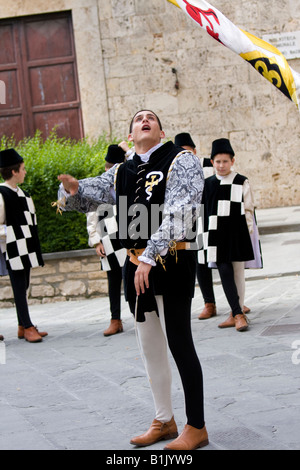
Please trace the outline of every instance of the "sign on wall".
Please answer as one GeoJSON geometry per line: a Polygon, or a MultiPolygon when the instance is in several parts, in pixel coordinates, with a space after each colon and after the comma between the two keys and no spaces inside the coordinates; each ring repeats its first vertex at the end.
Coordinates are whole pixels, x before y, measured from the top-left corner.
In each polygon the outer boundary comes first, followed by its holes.
{"type": "Polygon", "coordinates": [[[296,32],[284,33],[276,33],[263,36],[263,40],[270,43],[280,51],[284,55],[286,59],[293,59],[300,58],[300,31],[294,31],[296,32]]]}

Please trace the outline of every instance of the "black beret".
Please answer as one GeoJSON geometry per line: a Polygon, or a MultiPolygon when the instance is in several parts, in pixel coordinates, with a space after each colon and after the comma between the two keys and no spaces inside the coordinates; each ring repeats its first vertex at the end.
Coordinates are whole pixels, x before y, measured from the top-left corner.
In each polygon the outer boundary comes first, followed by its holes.
{"type": "Polygon", "coordinates": [[[124,162],[125,158],[125,153],[118,145],[114,144],[113,144],[108,147],[107,154],[105,158],[105,160],[109,163],[113,164],[120,163],[124,162]]]}
{"type": "Polygon", "coordinates": [[[6,149],[2,151],[0,151],[0,168],[10,167],[15,165],[24,161],[22,157],[12,148],[8,149],[6,149]]]}
{"type": "Polygon", "coordinates": [[[229,154],[233,156],[235,155],[229,140],[225,138],[221,138],[214,141],[213,141],[212,145],[211,158],[218,154],[229,154]]]}
{"type": "Polygon", "coordinates": [[[175,136],[175,140],[174,141],[175,145],[182,147],[183,146],[188,146],[193,148],[197,148],[196,147],[189,133],[180,133],[175,136]]]}

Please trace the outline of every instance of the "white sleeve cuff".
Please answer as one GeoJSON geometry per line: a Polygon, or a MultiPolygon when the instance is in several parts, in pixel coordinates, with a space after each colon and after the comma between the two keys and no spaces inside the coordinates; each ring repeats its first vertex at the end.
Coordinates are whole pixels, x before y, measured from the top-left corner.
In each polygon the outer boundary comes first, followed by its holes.
{"type": "Polygon", "coordinates": [[[156,262],[153,260],[142,255],[138,257],[138,260],[145,263],[150,264],[152,266],[156,266],[156,262]]]}

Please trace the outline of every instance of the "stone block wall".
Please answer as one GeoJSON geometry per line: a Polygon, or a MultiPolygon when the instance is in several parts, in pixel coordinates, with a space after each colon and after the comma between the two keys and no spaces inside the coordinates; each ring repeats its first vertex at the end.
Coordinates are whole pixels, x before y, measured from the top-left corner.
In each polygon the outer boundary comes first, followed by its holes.
{"type": "MultiPolygon", "coordinates": [[[[261,208],[299,205],[300,201],[300,156],[299,133],[300,116],[297,107],[239,56],[213,39],[180,10],[165,0],[138,0],[130,2],[126,0],[98,0],[105,75],[111,128],[119,135],[127,136],[129,116],[142,107],[153,109],[160,117],[167,137],[171,139],[179,132],[190,132],[196,144],[198,156],[209,156],[212,141],[221,137],[229,138],[236,153],[235,169],[249,178],[257,206],[261,208]],[[177,70],[177,77],[173,72],[173,68],[177,70]],[[178,88],[174,86],[178,78],[178,88]]],[[[300,9],[297,1],[263,0],[211,0],[211,4],[225,15],[237,26],[260,38],[265,34],[300,31],[300,9]]],[[[300,59],[293,59],[288,62],[294,70],[300,72],[300,59]]]]}
{"type": "MultiPolygon", "coordinates": [[[[221,137],[229,137],[236,153],[236,169],[249,178],[254,194],[257,206],[262,208],[300,205],[300,178],[299,109],[241,58],[213,39],[180,10],[165,0],[40,0],[33,2],[0,0],[0,18],[6,18],[47,13],[69,9],[72,14],[82,110],[85,134],[90,138],[95,138],[104,132],[120,139],[127,139],[130,118],[139,108],[149,108],[158,113],[161,119],[167,138],[172,139],[179,132],[190,132],[196,144],[199,156],[209,156],[212,140],[221,137]]],[[[267,34],[300,32],[300,3],[294,0],[211,0],[212,5],[219,10],[237,26],[260,38],[267,34]]],[[[287,61],[294,70],[300,72],[300,58],[287,61]]]]}
{"type": "MultiPolygon", "coordinates": [[[[45,266],[31,270],[31,280],[28,295],[28,301],[29,305],[70,300],[77,300],[96,297],[103,296],[108,294],[108,285],[106,272],[100,270],[99,258],[95,253],[94,249],[69,252],[48,254],[43,255],[45,266]]],[[[0,278],[0,308],[6,308],[14,306],[14,300],[9,278],[7,275],[0,278]]]]}

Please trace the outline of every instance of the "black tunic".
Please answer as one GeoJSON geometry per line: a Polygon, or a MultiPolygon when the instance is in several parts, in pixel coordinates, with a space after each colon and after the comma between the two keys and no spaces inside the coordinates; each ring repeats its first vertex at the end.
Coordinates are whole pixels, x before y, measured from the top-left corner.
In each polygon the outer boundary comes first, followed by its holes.
{"type": "MultiPolygon", "coordinates": [[[[133,159],[121,164],[118,170],[116,184],[118,224],[121,244],[127,248],[145,248],[150,237],[159,227],[161,220],[154,224],[152,218],[151,205],[162,205],[164,200],[168,173],[172,162],[178,153],[182,151],[170,141],[153,152],[147,163],[143,163],[137,154],[133,159]],[[125,227],[120,220],[120,214],[130,214],[129,208],[141,203],[147,210],[147,235],[137,239],[131,239],[129,226],[133,227],[135,217],[130,216],[125,227]],[[150,185],[151,181],[158,184],[150,185]]],[[[177,250],[177,257],[169,252],[163,257],[164,267],[158,261],[156,266],[152,267],[149,276],[150,288],[138,297],[137,321],[143,321],[145,312],[157,310],[155,295],[172,296],[181,292],[184,296],[192,298],[194,294],[196,259],[196,252],[191,250],[177,250]]],[[[133,278],[137,267],[127,259],[125,266],[124,287],[126,299],[129,303],[131,311],[135,313],[136,303],[136,295],[133,278]]],[[[137,229],[134,227],[133,232],[137,229]]]]}
{"type": "Polygon", "coordinates": [[[207,262],[222,262],[245,261],[254,259],[253,249],[244,211],[244,200],[242,192],[243,183],[247,178],[237,173],[220,180],[215,175],[206,179],[203,196],[204,212],[204,240],[208,240],[204,244],[205,258],[207,262]]]}
{"type": "Polygon", "coordinates": [[[21,270],[27,268],[42,266],[44,265],[40,245],[36,220],[36,216],[32,199],[26,191],[19,190],[18,193],[1,184],[0,191],[3,197],[5,205],[7,233],[6,247],[6,251],[5,255],[7,266],[14,270],[21,270]]]}

